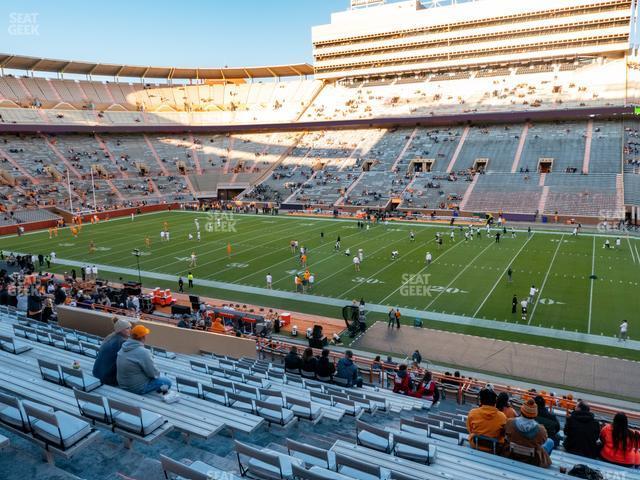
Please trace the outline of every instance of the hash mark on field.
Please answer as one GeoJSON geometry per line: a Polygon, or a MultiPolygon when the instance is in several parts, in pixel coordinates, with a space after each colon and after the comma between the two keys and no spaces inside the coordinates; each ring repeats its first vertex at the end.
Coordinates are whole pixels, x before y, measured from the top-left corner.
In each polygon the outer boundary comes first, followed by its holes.
{"type": "MultiPolygon", "coordinates": [[[[595,282],[592,278],[591,282],[590,289],[589,310],[588,323],[588,329],[587,333],[590,333],[591,329],[592,315],[593,291],[595,282]]],[[[595,275],[595,236],[593,237],[592,258],[592,265],[591,276],[595,275]]]]}

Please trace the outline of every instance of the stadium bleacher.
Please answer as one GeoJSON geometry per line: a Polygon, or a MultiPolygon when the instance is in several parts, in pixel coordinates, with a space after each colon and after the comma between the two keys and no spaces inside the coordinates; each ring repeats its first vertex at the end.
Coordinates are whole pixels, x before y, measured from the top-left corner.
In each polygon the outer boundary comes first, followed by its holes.
{"type": "Polygon", "coordinates": [[[559,449],[553,451],[551,469],[544,469],[469,448],[465,424],[469,406],[444,399],[437,405],[376,387],[351,389],[285,373],[279,361],[219,357],[206,352],[200,356],[173,354],[151,346],[156,364],[173,379],[183,398],[177,403],[165,404],[154,395],[139,396],[108,386],[95,386],[90,374],[92,355],[101,338],[75,330],[31,322],[5,307],[0,310],[1,349],[0,394],[0,430],[10,435],[2,441],[19,450],[24,440],[43,447],[53,472],[65,467],[73,461],[75,474],[87,478],[102,478],[104,466],[96,466],[91,459],[96,449],[108,449],[121,458],[110,456],[110,468],[133,468],[125,474],[145,479],[164,472],[200,480],[213,472],[227,472],[233,479],[250,473],[260,478],[282,475],[286,478],[407,478],[476,478],[537,479],[557,478],[580,462],[608,475],[622,475],[626,478],[640,478],[634,471],[600,461],[578,457],[559,449]],[[48,421],[63,422],[75,437],[53,448],[54,439],[43,440],[35,426],[48,421]],[[31,432],[25,424],[7,423],[21,407],[35,429],[31,432]],[[122,437],[126,451],[119,450],[107,437],[113,435],[122,437]],[[180,438],[172,434],[172,430],[184,433],[192,441],[179,447],[180,438]],[[219,435],[223,428],[234,430],[234,439],[219,435]],[[290,428],[296,422],[305,422],[305,428],[290,428]],[[136,468],[134,462],[144,461],[144,469],[136,468]],[[167,447],[179,450],[167,457],[167,447]],[[135,443],[147,446],[141,450],[132,447],[135,443]],[[184,461],[183,456],[203,460],[184,461]],[[199,439],[214,439],[214,443],[199,439]]]}

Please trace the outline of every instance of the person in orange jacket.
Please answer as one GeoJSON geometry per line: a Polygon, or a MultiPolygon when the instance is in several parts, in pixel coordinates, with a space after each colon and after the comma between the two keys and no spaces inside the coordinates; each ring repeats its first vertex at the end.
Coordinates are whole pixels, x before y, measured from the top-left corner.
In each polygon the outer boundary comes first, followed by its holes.
{"type": "Polygon", "coordinates": [[[628,419],[624,413],[619,412],[614,417],[613,422],[604,426],[600,433],[600,439],[602,443],[602,448],[600,452],[602,459],[608,462],[628,467],[640,465],[640,454],[636,448],[635,433],[628,426],[628,419]]]}
{"type": "Polygon", "coordinates": [[[492,446],[480,439],[476,442],[475,438],[478,436],[488,437],[497,440],[497,453],[501,450],[505,442],[504,431],[507,420],[506,416],[496,408],[497,395],[493,390],[485,388],[481,390],[479,394],[480,406],[471,410],[468,415],[466,424],[469,435],[469,442],[472,448],[476,448],[485,451],[492,451],[492,446]]]}

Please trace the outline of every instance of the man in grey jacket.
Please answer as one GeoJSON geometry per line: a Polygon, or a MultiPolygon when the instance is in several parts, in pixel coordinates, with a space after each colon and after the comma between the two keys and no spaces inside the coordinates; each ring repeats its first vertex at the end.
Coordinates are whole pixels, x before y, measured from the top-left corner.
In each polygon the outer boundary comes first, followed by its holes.
{"type": "Polygon", "coordinates": [[[160,393],[167,394],[172,385],[169,379],[161,376],[153,361],[151,352],[144,347],[146,337],[151,331],[143,325],[136,325],[131,331],[131,337],[123,343],[117,357],[117,381],[119,386],[124,389],[137,394],[144,394],[155,391],[160,393]]]}

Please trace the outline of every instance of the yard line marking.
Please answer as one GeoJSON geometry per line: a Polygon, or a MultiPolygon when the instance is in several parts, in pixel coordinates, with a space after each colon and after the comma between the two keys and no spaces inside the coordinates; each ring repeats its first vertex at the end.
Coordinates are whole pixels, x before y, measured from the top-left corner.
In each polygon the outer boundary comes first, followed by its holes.
{"type": "MultiPolygon", "coordinates": [[[[278,265],[295,260],[295,256],[291,256],[281,261],[259,270],[253,271],[249,274],[238,279],[233,281],[233,283],[238,283],[261,272],[267,271],[278,265]]],[[[331,253],[323,259],[308,265],[310,269],[323,262],[335,258],[331,253]]],[[[359,230],[354,233],[341,237],[342,239],[363,233],[359,230]]],[[[371,239],[369,238],[355,244],[354,248],[365,243],[371,239]]],[[[273,286],[274,285],[288,278],[288,276],[281,279],[273,282],[273,286]]],[[[247,260],[247,264],[257,259],[247,260]]],[[[314,252],[323,246],[322,245],[317,249],[313,250],[314,252]]],[[[301,268],[303,267],[299,266],[295,268],[301,268]]]]}
{"type": "Polygon", "coordinates": [[[634,246],[634,247],[636,255],[636,257],[638,260],[639,263],[640,261],[640,254],[638,252],[637,245],[634,246]]]}
{"type": "MultiPolygon", "coordinates": [[[[530,325],[533,319],[538,305],[542,296],[543,291],[550,273],[554,262],[558,252],[563,242],[564,234],[559,241],[547,271],[540,289],[537,293],[537,297],[531,314],[528,321],[528,325],[530,325]]],[[[595,243],[595,236],[594,241],[595,243]]]]}
{"type": "MultiPolygon", "coordinates": [[[[590,333],[591,327],[592,315],[592,311],[593,291],[594,287],[595,279],[590,279],[591,281],[590,289],[589,310],[588,325],[588,329],[587,333],[590,333]]],[[[591,276],[595,275],[595,236],[593,238],[592,269],[591,276]]]]}
{"type": "MultiPolygon", "coordinates": [[[[273,240],[263,243],[254,246],[242,251],[241,253],[245,253],[278,242],[283,242],[282,236],[273,240]]],[[[227,260],[228,262],[229,258],[225,254],[221,256],[194,267],[200,269],[208,265],[227,260]]],[[[187,263],[180,260],[176,260],[171,262],[163,264],[162,266],[151,269],[151,271],[156,271],[176,264],[187,263]]],[[[226,245],[209,250],[201,256],[207,256],[215,252],[224,252],[226,245]]],[[[251,240],[251,244],[255,244],[256,239],[274,234],[270,231],[264,234],[255,236],[247,240],[251,240]]],[[[284,230],[289,234],[289,230],[299,228],[299,225],[294,225],[284,230]]],[[[264,256],[275,253],[270,251],[251,260],[255,260],[264,256]]],[[[309,230],[306,232],[316,231],[322,228],[322,224],[321,226],[309,230]]],[[[235,242],[231,241],[229,243],[242,246],[243,242],[235,242]]],[[[228,268],[217,270],[216,275],[221,272],[230,269],[228,268]]],[[[195,242],[194,246],[189,249],[195,250],[198,242],[195,242]]],[[[254,232],[248,232],[248,236],[254,234],[254,232]]],[[[187,244],[188,243],[193,241],[186,240],[187,244]]]]}
{"type": "MultiPolygon", "coordinates": [[[[396,264],[396,262],[392,261],[384,267],[372,274],[367,277],[366,276],[367,280],[373,278],[383,271],[392,266],[396,264]]],[[[408,252],[407,256],[411,253],[417,250],[426,246],[435,241],[435,239],[431,239],[423,245],[419,244],[413,249],[408,252]]],[[[358,287],[362,284],[357,284],[345,291],[341,293],[341,298],[349,292],[358,287]]]]}
{"type": "Polygon", "coordinates": [[[637,263],[636,258],[634,254],[634,249],[630,241],[630,239],[627,235],[627,239],[633,262],[634,264],[637,263]]]}
{"type": "Polygon", "coordinates": [[[535,233],[528,237],[526,241],[511,260],[503,271],[498,278],[493,287],[473,315],[473,317],[477,317],[476,316],[490,297],[506,273],[509,268],[512,264],[529,242],[535,235],[535,233]]]}
{"type": "MultiPolygon", "coordinates": [[[[393,295],[405,285],[412,279],[421,274],[423,271],[429,267],[429,265],[426,265],[415,274],[412,275],[409,279],[402,283],[399,287],[394,290],[384,298],[377,303],[384,304],[387,299],[393,295]]],[[[454,249],[458,246],[464,244],[464,242],[456,242],[454,246],[449,247],[444,253],[431,262],[434,264],[439,260],[442,259],[445,255],[454,249]]],[[[445,263],[444,265],[449,265],[445,263]]]]}
{"type": "Polygon", "coordinates": [[[450,287],[483,253],[493,245],[497,242],[491,241],[487,247],[486,247],[467,264],[464,269],[460,271],[442,291],[425,307],[425,311],[450,287]]]}

